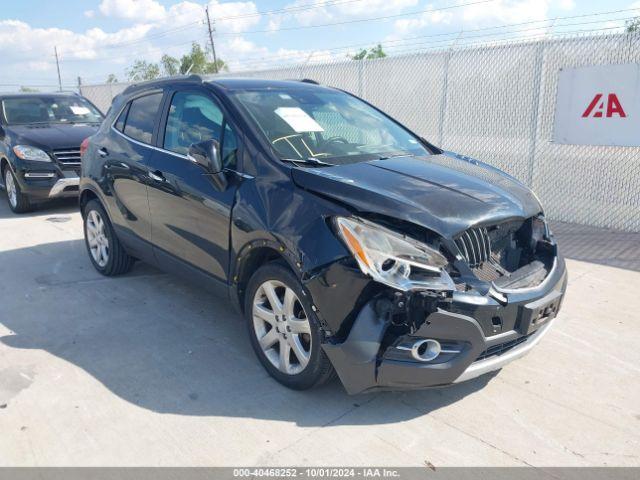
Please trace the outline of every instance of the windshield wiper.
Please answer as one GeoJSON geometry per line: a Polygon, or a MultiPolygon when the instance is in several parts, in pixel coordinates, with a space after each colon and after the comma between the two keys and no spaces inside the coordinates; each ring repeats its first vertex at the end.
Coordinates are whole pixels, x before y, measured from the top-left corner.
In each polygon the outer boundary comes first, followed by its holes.
{"type": "Polygon", "coordinates": [[[404,157],[404,156],[409,157],[413,157],[417,156],[408,152],[397,152],[399,153],[390,154],[385,156],[381,156],[377,159],[380,160],[385,160],[398,157],[404,157]]]}
{"type": "Polygon", "coordinates": [[[308,157],[307,159],[300,159],[282,158],[281,161],[297,164],[304,164],[322,166],[335,166],[334,164],[321,161],[312,157],[308,157]]]}

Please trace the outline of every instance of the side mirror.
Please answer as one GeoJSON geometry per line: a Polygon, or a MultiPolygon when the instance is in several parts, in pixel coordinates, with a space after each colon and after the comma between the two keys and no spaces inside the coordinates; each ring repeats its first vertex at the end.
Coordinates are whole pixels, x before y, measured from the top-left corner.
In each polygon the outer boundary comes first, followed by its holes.
{"type": "Polygon", "coordinates": [[[188,154],[191,159],[207,170],[207,173],[216,174],[223,171],[219,142],[215,140],[208,140],[203,142],[192,144],[189,149],[188,154]]]}

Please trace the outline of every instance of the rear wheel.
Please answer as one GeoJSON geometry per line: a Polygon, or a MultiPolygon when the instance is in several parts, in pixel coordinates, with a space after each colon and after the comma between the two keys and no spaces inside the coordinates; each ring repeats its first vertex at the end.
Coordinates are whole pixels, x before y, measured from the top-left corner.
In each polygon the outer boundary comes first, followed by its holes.
{"type": "Polygon", "coordinates": [[[85,241],[91,262],[99,273],[108,276],[113,276],[122,274],[128,272],[132,267],[134,262],[134,258],[128,255],[124,248],[117,237],[109,220],[101,204],[95,200],[88,202],[84,209],[84,225],[85,241]]]}
{"type": "Polygon", "coordinates": [[[4,181],[8,202],[11,209],[14,213],[24,213],[31,210],[31,204],[27,195],[23,194],[17,181],[11,169],[7,166],[5,169],[5,174],[4,181]]]}
{"type": "Polygon", "coordinates": [[[251,343],[260,361],[271,376],[287,387],[299,390],[309,389],[323,384],[333,376],[333,369],[328,358],[322,349],[323,334],[317,318],[304,294],[300,283],[290,270],[279,264],[269,264],[262,267],[254,274],[249,283],[246,294],[245,311],[251,343]]]}

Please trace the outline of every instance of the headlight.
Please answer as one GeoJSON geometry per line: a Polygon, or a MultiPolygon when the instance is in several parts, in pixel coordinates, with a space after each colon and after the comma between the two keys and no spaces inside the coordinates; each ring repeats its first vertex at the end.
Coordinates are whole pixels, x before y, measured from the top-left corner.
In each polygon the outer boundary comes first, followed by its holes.
{"type": "Polygon", "coordinates": [[[454,290],[454,283],[444,268],[448,263],[446,258],[438,251],[428,246],[375,224],[354,218],[337,217],[335,221],[339,234],[353,255],[363,273],[371,276],[374,280],[400,290],[454,290]]]}
{"type": "Polygon", "coordinates": [[[14,154],[19,158],[24,160],[46,162],[52,162],[51,157],[47,153],[42,150],[35,147],[30,146],[26,145],[17,145],[13,147],[14,154]]]}

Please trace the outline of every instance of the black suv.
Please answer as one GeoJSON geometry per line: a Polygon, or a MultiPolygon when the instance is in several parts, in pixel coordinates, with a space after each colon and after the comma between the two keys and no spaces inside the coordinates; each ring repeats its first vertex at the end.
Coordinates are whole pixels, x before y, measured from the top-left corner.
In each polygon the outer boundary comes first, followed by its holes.
{"type": "Polygon", "coordinates": [[[568,282],[564,264],[535,195],[520,182],[490,166],[467,157],[441,151],[371,105],[347,93],[310,82],[221,79],[210,81],[188,76],[132,86],[116,98],[99,132],[90,138],[83,162],[80,199],[87,247],[93,266],[104,275],[124,274],[138,258],[224,291],[245,315],[252,346],[267,371],[287,387],[302,389],[318,385],[337,372],[349,394],[374,389],[420,388],[460,382],[497,369],[528,352],[548,330],[559,309],[568,282]]]}
{"type": "Polygon", "coordinates": [[[99,110],[85,98],[75,94],[14,94],[0,95],[0,165],[1,181],[5,188],[10,208],[17,213],[28,212],[34,203],[58,197],[77,196],[80,170],[80,147],[83,140],[95,133],[103,118],[99,110]]]}

